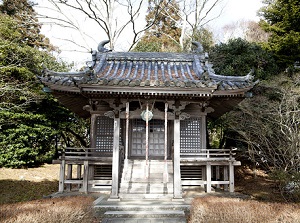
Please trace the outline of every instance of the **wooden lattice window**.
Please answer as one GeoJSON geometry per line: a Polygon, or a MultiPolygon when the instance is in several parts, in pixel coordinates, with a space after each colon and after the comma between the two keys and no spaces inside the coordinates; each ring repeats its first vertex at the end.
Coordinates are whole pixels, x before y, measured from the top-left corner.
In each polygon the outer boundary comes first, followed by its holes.
{"type": "Polygon", "coordinates": [[[112,152],[113,148],[114,127],[114,119],[109,118],[104,116],[98,116],[96,120],[96,148],[99,148],[101,151],[106,152],[112,152]]]}
{"type": "Polygon", "coordinates": [[[201,118],[189,118],[191,119],[181,120],[180,123],[180,152],[181,154],[192,153],[196,153],[200,152],[201,148],[201,118]]]}

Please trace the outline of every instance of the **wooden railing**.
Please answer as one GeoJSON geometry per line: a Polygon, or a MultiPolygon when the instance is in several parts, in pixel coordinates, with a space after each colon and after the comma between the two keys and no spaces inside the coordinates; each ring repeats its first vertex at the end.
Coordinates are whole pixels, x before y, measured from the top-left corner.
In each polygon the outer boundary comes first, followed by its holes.
{"type": "Polygon", "coordinates": [[[92,161],[96,161],[111,160],[112,156],[112,152],[108,152],[110,151],[108,149],[92,148],[76,148],[68,147],[61,151],[60,152],[59,160],[74,161],[86,161],[84,160],[92,161]]]}
{"type": "Polygon", "coordinates": [[[182,183],[186,185],[202,185],[200,184],[206,185],[206,191],[211,193],[211,187],[214,183],[218,187],[223,184],[226,189],[229,185],[229,191],[234,193],[234,166],[238,166],[242,164],[233,157],[236,155],[235,150],[237,149],[205,149],[195,153],[188,153],[188,151],[180,154],[180,158],[181,166],[189,167],[198,166],[198,168],[202,168],[201,171],[202,175],[202,179],[195,178],[189,179],[184,179],[182,183]],[[223,169],[223,179],[212,180],[212,172],[218,179],[220,176],[220,167],[224,168],[223,169]]]}
{"type": "Polygon", "coordinates": [[[200,151],[200,152],[195,153],[191,153],[185,152],[187,153],[181,153],[180,156],[181,160],[194,161],[192,160],[199,161],[229,161],[229,160],[233,161],[235,160],[234,157],[236,154],[234,151],[236,150],[236,148],[234,149],[205,149],[200,151]]]}
{"type": "MultiPolygon", "coordinates": [[[[77,184],[82,187],[83,192],[88,192],[88,185],[93,184],[93,180],[89,180],[94,177],[89,176],[89,169],[91,165],[112,165],[113,154],[111,149],[99,148],[76,148],[68,147],[61,151],[60,152],[59,160],[60,164],[60,175],[59,188],[59,192],[63,192],[65,184],[66,184],[68,190],[70,190],[72,184],[77,184]],[[75,178],[73,178],[72,173],[72,166],[77,164],[77,173],[75,178]],[[83,176],[81,169],[83,165],[83,176]],[[68,167],[66,170],[66,166],[68,167]]],[[[121,164],[123,157],[124,159],[123,150],[124,150],[122,146],[120,146],[119,166],[121,164]]]]}

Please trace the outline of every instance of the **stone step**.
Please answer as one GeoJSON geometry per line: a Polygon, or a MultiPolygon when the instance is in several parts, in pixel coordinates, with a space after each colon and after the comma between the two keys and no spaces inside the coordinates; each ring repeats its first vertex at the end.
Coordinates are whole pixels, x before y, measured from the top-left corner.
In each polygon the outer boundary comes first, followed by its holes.
{"type": "Polygon", "coordinates": [[[119,192],[121,194],[152,194],[173,194],[173,188],[133,188],[127,189],[123,188],[125,189],[120,189],[119,192]]]}
{"type": "Polygon", "coordinates": [[[142,223],[140,222],[147,223],[186,223],[186,218],[184,212],[185,211],[177,210],[160,210],[158,211],[107,211],[104,213],[104,217],[102,221],[102,223],[128,223],[126,222],[135,223],[142,223]]]}
{"type": "Polygon", "coordinates": [[[140,187],[149,187],[147,186],[156,187],[173,187],[173,182],[164,182],[166,183],[162,182],[154,182],[142,181],[144,182],[131,181],[125,182],[127,181],[124,181],[120,183],[120,187],[133,187],[131,186],[140,187]]]}
{"type": "Polygon", "coordinates": [[[168,192],[173,191],[173,186],[169,185],[165,185],[159,186],[155,185],[143,185],[133,184],[135,185],[125,186],[120,188],[119,191],[121,194],[122,192],[129,193],[135,191],[139,191],[147,193],[148,191],[149,193],[154,192],[154,194],[157,190],[157,192],[161,192],[168,191],[168,192]]]}
{"type": "Polygon", "coordinates": [[[104,214],[104,215],[117,216],[123,217],[128,216],[134,217],[137,216],[150,216],[152,217],[157,216],[161,217],[173,215],[171,216],[176,217],[184,217],[185,215],[184,211],[178,210],[154,210],[150,211],[106,211],[104,214]]]}
{"type": "MultiPolygon", "coordinates": [[[[123,181],[126,182],[150,182],[150,183],[152,182],[157,183],[161,182],[161,183],[165,182],[164,177],[155,177],[151,176],[147,178],[143,176],[137,177],[139,176],[134,176],[136,177],[127,177],[123,178],[123,181]]],[[[173,176],[168,176],[168,180],[169,182],[173,182],[173,176]]]]}
{"type": "Polygon", "coordinates": [[[132,200],[145,200],[143,199],[152,200],[167,199],[171,199],[173,198],[173,194],[154,193],[149,194],[143,193],[129,193],[131,194],[125,193],[120,193],[119,196],[121,199],[132,200]]]}

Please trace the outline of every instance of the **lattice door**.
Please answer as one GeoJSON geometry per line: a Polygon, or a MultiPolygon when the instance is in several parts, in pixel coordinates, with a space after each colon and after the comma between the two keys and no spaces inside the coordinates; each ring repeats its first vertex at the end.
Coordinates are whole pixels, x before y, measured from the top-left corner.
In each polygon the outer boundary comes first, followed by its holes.
{"type": "Polygon", "coordinates": [[[151,122],[150,120],[149,131],[149,156],[164,156],[164,143],[165,145],[164,139],[165,135],[164,134],[164,121],[162,120],[154,120],[151,122]]]}
{"type": "MultiPolygon", "coordinates": [[[[164,121],[160,120],[151,120],[149,123],[149,157],[152,156],[164,156],[164,121]]],[[[131,154],[133,156],[145,156],[146,152],[146,125],[145,121],[144,121],[140,119],[135,119],[137,120],[132,120],[132,133],[131,154]]]]}

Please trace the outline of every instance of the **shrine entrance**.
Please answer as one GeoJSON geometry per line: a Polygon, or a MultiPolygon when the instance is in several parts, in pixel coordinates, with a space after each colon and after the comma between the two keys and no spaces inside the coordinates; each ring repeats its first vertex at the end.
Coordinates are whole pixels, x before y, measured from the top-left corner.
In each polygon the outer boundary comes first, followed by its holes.
{"type": "MultiPolygon", "coordinates": [[[[165,151],[164,152],[165,146],[165,139],[164,120],[160,120],[154,119],[150,121],[149,122],[148,134],[149,144],[149,151],[148,155],[150,159],[154,159],[164,157],[165,151]]],[[[134,157],[145,157],[146,153],[146,123],[144,120],[140,119],[133,119],[131,123],[131,139],[132,137],[131,146],[131,156],[134,157]]]]}

